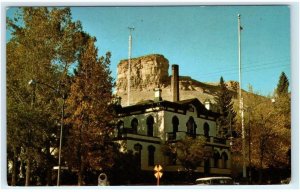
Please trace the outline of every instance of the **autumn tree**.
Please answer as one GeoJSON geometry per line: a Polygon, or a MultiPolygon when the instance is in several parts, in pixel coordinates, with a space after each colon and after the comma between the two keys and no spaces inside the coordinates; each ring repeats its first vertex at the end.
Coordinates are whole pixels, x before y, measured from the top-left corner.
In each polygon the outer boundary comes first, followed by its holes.
{"type": "Polygon", "coordinates": [[[193,171],[199,166],[200,166],[202,161],[209,159],[212,155],[212,151],[207,150],[207,147],[205,146],[206,142],[206,138],[205,137],[201,137],[193,138],[188,136],[184,138],[173,143],[168,143],[163,147],[163,151],[165,155],[171,157],[171,161],[174,161],[179,160],[180,164],[184,167],[187,172],[193,171]]]}
{"type": "MultiPolygon", "coordinates": [[[[253,170],[258,170],[258,180],[255,181],[263,184],[265,176],[263,175],[266,170],[272,171],[280,169],[282,170],[282,177],[278,176],[277,180],[282,179],[288,175],[288,171],[290,168],[290,149],[291,143],[290,126],[290,97],[288,93],[275,94],[273,97],[267,97],[252,93],[248,93],[243,95],[245,100],[244,107],[245,113],[246,151],[247,157],[246,162],[253,175],[253,170]]],[[[269,172],[270,178],[276,179],[276,175],[269,172]]],[[[240,145],[240,140],[238,139],[234,142],[240,145]]],[[[288,91],[288,88],[284,89],[288,91]]],[[[242,162],[242,159],[238,160],[242,162]]],[[[240,152],[238,151],[234,153],[240,152]]]]}
{"type": "Polygon", "coordinates": [[[231,133],[229,133],[231,126],[235,123],[235,119],[236,113],[233,108],[232,94],[230,92],[226,86],[226,85],[222,76],[220,79],[219,90],[216,95],[215,98],[216,104],[218,107],[219,112],[221,115],[218,119],[218,123],[221,134],[225,137],[231,136],[231,133]]]}
{"type": "Polygon", "coordinates": [[[7,18],[7,27],[10,32],[11,37],[7,43],[7,99],[8,103],[7,116],[7,140],[8,162],[11,162],[12,168],[12,185],[16,185],[17,175],[17,164],[20,160],[26,164],[26,172],[25,185],[30,185],[34,177],[30,174],[38,171],[32,169],[40,170],[42,168],[46,168],[49,176],[39,175],[34,175],[35,178],[48,178],[47,184],[50,184],[51,178],[51,172],[54,164],[49,146],[57,146],[56,138],[58,128],[57,123],[60,118],[60,99],[56,92],[39,83],[29,87],[28,82],[33,79],[37,82],[44,82],[56,88],[66,80],[67,74],[70,66],[76,61],[78,50],[82,37],[81,27],[79,22],[73,22],[71,16],[70,8],[53,8],[49,9],[45,7],[25,7],[19,9],[16,15],[13,19],[7,18]]]}
{"type": "Polygon", "coordinates": [[[87,35],[85,38],[86,41],[80,52],[79,64],[75,74],[73,82],[71,86],[70,95],[67,100],[67,111],[69,116],[66,121],[70,123],[71,128],[69,132],[68,143],[68,149],[64,152],[68,159],[68,164],[74,169],[78,170],[78,185],[84,184],[84,178],[86,171],[91,169],[96,170],[100,170],[112,165],[113,154],[110,152],[113,146],[106,143],[112,130],[110,124],[113,119],[113,114],[109,104],[112,100],[112,93],[113,81],[109,67],[111,54],[108,52],[105,57],[98,57],[97,53],[98,51],[94,44],[95,44],[96,39],[87,35]]]}

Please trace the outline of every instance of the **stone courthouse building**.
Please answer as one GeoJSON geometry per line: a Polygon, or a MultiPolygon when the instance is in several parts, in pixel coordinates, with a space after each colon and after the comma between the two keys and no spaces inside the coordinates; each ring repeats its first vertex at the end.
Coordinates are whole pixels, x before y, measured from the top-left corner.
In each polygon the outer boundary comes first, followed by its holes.
{"type": "Polygon", "coordinates": [[[188,136],[195,138],[202,136],[206,137],[206,148],[213,154],[210,159],[203,161],[196,171],[204,175],[231,175],[231,155],[229,141],[220,137],[217,123],[218,113],[214,111],[211,93],[215,90],[216,86],[203,84],[194,80],[189,77],[179,76],[179,65],[172,65],[172,76],[168,75],[169,62],[161,55],[149,55],[147,56],[131,59],[131,69],[130,104],[126,104],[128,101],[128,67],[128,60],[121,61],[118,66],[117,95],[121,96],[122,100],[117,110],[118,120],[116,131],[115,140],[127,146],[123,150],[131,150],[139,156],[141,169],[145,171],[152,171],[155,165],[160,164],[165,172],[176,172],[184,170],[179,161],[164,155],[161,147],[167,142],[175,142],[188,136]]]}

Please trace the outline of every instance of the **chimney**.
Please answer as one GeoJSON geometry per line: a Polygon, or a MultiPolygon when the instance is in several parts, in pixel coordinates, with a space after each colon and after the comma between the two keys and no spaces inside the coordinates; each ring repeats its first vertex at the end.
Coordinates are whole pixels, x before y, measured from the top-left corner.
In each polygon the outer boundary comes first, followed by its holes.
{"type": "Polygon", "coordinates": [[[155,96],[154,101],[162,101],[161,92],[163,91],[159,88],[155,88],[154,90],[155,92],[155,96]]]}
{"type": "Polygon", "coordinates": [[[123,99],[119,96],[116,96],[115,104],[117,105],[121,105],[121,99],[123,99]]]}
{"type": "Polygon", "coordinates": [[[205,107],[207,110],[211,110],[211,104],[210,100],[206,99],[208,100],[205,100],[204,105],[205,103],[205,107]]]}
{"type": "Polygon", "coordinates": [[[173,98],[173,102],[175,102],[179,101],[179,66],[175,64],[173,65],[172,66],[172,71],[171,86],[173,98]]]}

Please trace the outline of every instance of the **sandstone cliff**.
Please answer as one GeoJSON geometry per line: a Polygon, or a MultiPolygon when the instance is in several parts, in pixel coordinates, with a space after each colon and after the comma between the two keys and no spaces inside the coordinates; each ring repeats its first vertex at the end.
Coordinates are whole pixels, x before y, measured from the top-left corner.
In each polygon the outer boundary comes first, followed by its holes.
{"type": "MultiPolygon", "coordinates": [[[[172,101],[171,82],[171,74],[167,73],[170,65],[168,60],[162,55],[157,54],[153,54],[131,59],[131,78],[130,103],[133,104],[145,100],[154,99],[154,94],[153,89],[159,86],[162,90],[162,99],[172,101]]],[[[198,98],[202,102],[208,99],[214,104],[214,96],[218,88],[218,82],[214,83],[206,83],[195,80],[188,76],[179,76],[179,80],[180,100],[195,98],[198,98]]],[[[128,60],[121,60],[118,65],[118,69],[116,87],[116,94],[122,98],[122,105],[127,105],[127,99],[128,65],[128,60]]],[[[227,83],[228,88],[235,93],[238,87],[238,82],[231,81],[227,83]]],[[[180,64],[179,66],[179,75],[180,73],[180,64]]]]}
{"type": "MultiPolygon", "coordinates": [[[[169,61],[162,55],[155,54],[131,59],[131,81],[130,79],[131,89],[143,91],[147,90],[151,90],[157,87],[165,87],[169,82],[169,77],[168,73],[169,65],[169,61]]],[[[128,60],[123,60],[118,64],[117,84],[117,92],[122,93],[127,91],[128,83],[128,60]]]]}

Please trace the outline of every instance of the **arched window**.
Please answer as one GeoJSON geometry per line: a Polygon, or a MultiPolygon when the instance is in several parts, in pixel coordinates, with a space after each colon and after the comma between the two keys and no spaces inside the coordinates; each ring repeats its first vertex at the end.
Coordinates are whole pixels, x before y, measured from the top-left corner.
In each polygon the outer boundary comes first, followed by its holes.
{"type": "Polygon", "coordinates": [[[213,158],[214,160],[214,167],[217,168],[219,167],[219,163],[220,155],[218,151],[215,151],[214,154],[213,158]]]}
{"type": "Polygon", "coordinates": [[[122,132],[123,134],[124,126],[124,122],[123,121],[119,121],[117,124],[117,132],[118,130],[117,134],[118,132],[118,137],[121,136],[122,132]]]}
{"type": "Polygon", "coordinates": [[[133,120],[132,118],[131,125],[131,126],[133,133],[137,133],[138,121],[135,117],[133,120]]]}
{"type": "Polygon", "coordinates": [[[226,152],[223,152],[221,156],[222,160],[222,162],[223,166],[222,166],[225,170],[228,166],[227,167],[228,160],[228,156],[226,152]]]}
{"type": "Polygon", "coordinates": [[[141,155],[142,145],[138,143],[134,145],[134,150],[138,152],[136,154],[137,156],[137,161],[140,168],[141,166],[141,155]]]}
{"type": "Polygon", "coordinates": [[[155,158],[155,147],[151,145],[148,147],[148,166],[154,166],[155,158]]]}
{"type": "Polygon", "coordinates": [[[154,128],[153,130],[154,119],[153,116],[150,115],[147,119],[146,121],[147,125],[147,136],[149,136],[153,137],[154,133],[153,135],[154,128]]]}
{"type": "Polygon", "coordinates": [[[187,130],[187,134],[194,137],[196,136],[196,130],[197,126],[193,118],[194,117],[190,117],[187,123],[186,122],[187,130]]]}
{"type": "Polygon", "coordinates": [[[209,138],[209,128],[210,130],[209,125],[206,121],[204,124],[204,128],[203,126],[204,130],[204,136],[207,138],[209,138]]]}
{"type": "Polygon", "coordinates": [[[178,120],[177,116],[175,116],[172,118],[173,132],[173,138],[176,139],[176,132],[178,132],[179,118],[178,120]]]}

